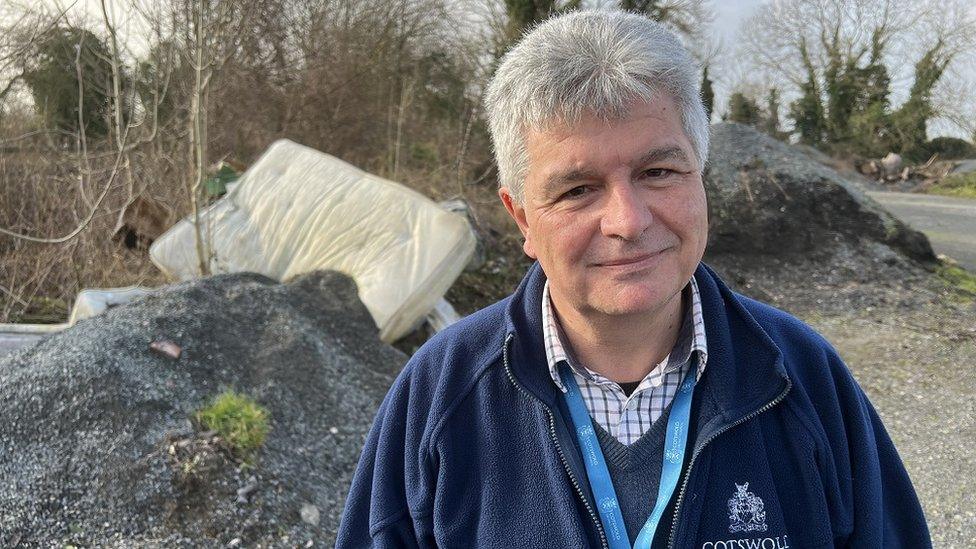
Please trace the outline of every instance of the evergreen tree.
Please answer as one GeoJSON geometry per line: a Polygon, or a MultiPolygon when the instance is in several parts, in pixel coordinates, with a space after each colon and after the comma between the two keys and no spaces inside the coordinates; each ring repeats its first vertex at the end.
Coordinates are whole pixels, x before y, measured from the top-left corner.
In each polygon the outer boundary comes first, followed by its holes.
{"type": "Polygon", "coordinates": [[[557,0],[503,0],[507,17],[507,27],[501,41],[493,52],[496,60],[524,33],[530,29],[536,24],[555,14],[571,11],[579,8],[582,0],[568,0],[561,3],[557,0]]]}
{"type": "Polygon", "coordinates": [[[849,124],[851,149],[858,154],[871,157],[883,156],[892,149],[891,115],[889,111],[890,104],[888,99],[890,82],[887,70],[881,59],[884,45],[881,30],[879,29],[873,33],[870,58],[867,65],[857,70],[856,77],[858,91],[849,124]]]}
{"type": "Polygon", "coordinates": [[[146,58],[138,63],[133,72],[133,85],[142,105],[160,122],[165,123],[181,112],[180,108],[189,103],[188,89],[192,80],[192,68],[183,62],[183,57],[177,44],[170,40],[165,40],[151,47],[146,58]]]}
{"type": "Polygon", "coordinates": [[[59,26],[49,30],[40,41],[31,66],[25,73],[24,80],[30,90],[35,107],[49,126],[75,132],[79,130],[79,102],[81,105],[85,131],[90,136],[102,136],[107,135],[111,104],[111,55],[106,45],[90,31],[81,28],[59,26]],[[79,70],[81,74],[81,101],[79,101],[79,70]]]}
{"type": "Polygon", "coordinates": [[[758,128],[762,120],[761,112],[756,102],[747,97],[742,92],[735,92],[730,97],[728,107],[728,111],[724,120],[750,125],[758,128]]]}
{"type": "Polygon", "coordinates": [[[862,90],[859,95],[863,102],[859,106],[859,110],[866,110],[873,105],[880,104],[885,109],[889,108],[889,97],[890,79],[887,69],[882,60],[883,49],[885,44],[881,28],[875,30],[872,36],[871,52],[868,64],[860,72],[858,86],[862,90]]]}
{"type": "Polygon", "coordinates": [[[765,133],[775,138],[780,139],[784,137],[780,129],[779,111],[780,107],[779,102],[779,94],[776,87],[772,87],[768,92],[765,113],[763,113],[761,127],[765,133]]]}
{"type": "Polygon", "coordinates": [[[926,141],[927,121],[935,114],[931,104],[932,91],[952,59],[952,54],[945,52],[945,41],[940,37],[934,46],[927,51],[915,65],[915,80],[910,90],[908,100],[892,115],[893,137],[894,146],[898,151],[911,160],[923,160],[927,153],[925,146],[926,141]]]}
{"type": "Polygon", "coordinates": [[[516,38],[536,23],[548,17],[555,9],[556,0],[505,0],[504,2],[509,22],[509,30],[510,38],[516,38]]]}
{"type": "Polygon", "coordinates": [[[825,136],[825,128],[824,111],[819,89],[816,72],[809,55],[805,41],[801,40],[800,49],[801,56],[807,73],[807,79],[801,86],[801,96],[790,105],[790,117],[793,121],[801,143],[816,146],[823,144],[825,136]]]}
{"type": "Polygon", "coordinates": [[[831,144],[845,144],[851,139],[849,123],[858,103],[860,71],[858,67],[859,57],[841,47],[840,23],[833,28],[829,41],[824,41],[827,59],[827,63],[824,69],[824,90],[826,94],[826,118],[824,127],[827,142],[831,144]]]}
{"type": "Polygon", "coordinates": [[[645,15],[653,20],[670,24],[681,33],[687,36],[694,36],[699,29],[698,20],[693,9],[689,9],[694,3],[681,4],[683,3],[664,0],[619,0],[620,9],[645,15]]]}
{"type": "Polygon", "coordinates": [[[702,84],[701,85],[701,94],[703,103],[706,111],[707,118],[710,122],[712,116],[714,100],[714,93],[711,81],[708,76],[708,67],[707,64],[704,68],[702,84]]]}

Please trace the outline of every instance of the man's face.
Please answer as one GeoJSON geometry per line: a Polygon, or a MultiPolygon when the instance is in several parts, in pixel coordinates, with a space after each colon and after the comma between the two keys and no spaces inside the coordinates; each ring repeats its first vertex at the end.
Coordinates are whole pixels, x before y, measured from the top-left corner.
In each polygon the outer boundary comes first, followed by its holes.
{"type": "Polygon", "coordinates": [[[506,187],[499,194],[524,235],[524,251],[540,263],[549,280],[550,291],[557,306],[569,306],[585,316],[644,314],[662,309],[687,284],[704,252],[707,236],[707,206],[700,171],[694,151],[680,124],[680,112],[671,98],[662,95],[649,102],[634,103],[627,118],[608,123],[591,116],[572,126],[556,125],[543,131],[529,131],[525,137],[529,160],[522,205],[515,203],[506,187]]]}

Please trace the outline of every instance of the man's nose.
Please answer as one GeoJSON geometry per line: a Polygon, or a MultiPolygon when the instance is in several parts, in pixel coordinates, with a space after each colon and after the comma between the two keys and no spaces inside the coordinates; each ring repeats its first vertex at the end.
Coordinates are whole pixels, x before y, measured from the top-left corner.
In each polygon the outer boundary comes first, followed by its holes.
{"type": "Polygon", "coordinates": [[[604,236],[629,240],[638,240],[652,222],[652,215],[637,189],[629,182],[611,185],[604,207],[601,223],[601,229],[604,236]]]}

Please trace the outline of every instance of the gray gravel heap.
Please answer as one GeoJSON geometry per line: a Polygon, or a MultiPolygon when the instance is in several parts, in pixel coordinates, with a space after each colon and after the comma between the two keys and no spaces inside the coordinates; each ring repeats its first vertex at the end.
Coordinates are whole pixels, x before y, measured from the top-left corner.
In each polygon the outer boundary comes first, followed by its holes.
{"type": "Polygon", "coordinates": [[[127,547],[220,546],[332,546],[338,519],[363,441],[377,407],[407,357],[378,339],[376,327],[357,295],[353,281],[341,274],[325,272],[305,276],[285,285],[256,274],[223,275],[173,286],[97,317],[0,360],[0,547],[101,546],[127,547]],[[216,394],[231,388],[251,396],[270,411],[271,431],[252,468],[240,465],[210,433],[203,433],[189,418],[216,394]],[[149,343],[167,338],[183,348],[176,361],[149,351],[149,343]],[[182,468],[196,456],[190,475],[182,468]]]}
{"type": "Polygon", "coordinates": [[[705,179],[710,211],[709,250],[711,254],[764,255],[798,255],[835,250],[842,246],[858,245],[871,241],[884,244],[917,261],[928,262],[936,260],[925,235],[906,226],[866,195],[860,186],[839,174],[802,149],[774,139],[749,126],[733,123],[712,125],[712,143],[705,179]]]}
{"type": "Polygon", "coordinates": [[[976,172],[976,159],[966,159],[959,162],[959,164],[954,167],[951,173],[960,175],[969,173],[976,172]]]}

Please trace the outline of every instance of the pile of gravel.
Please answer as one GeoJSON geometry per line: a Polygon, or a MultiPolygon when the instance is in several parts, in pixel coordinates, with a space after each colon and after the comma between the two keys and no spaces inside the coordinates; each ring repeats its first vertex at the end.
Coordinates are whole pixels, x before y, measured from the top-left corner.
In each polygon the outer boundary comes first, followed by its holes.
{"type": "Polygon", "coordinates": [[[364,436],[387,389],[407,357],[378,339],[376,328],[349,278],[332,272],[310,274],[285,285],[256,274],[224,275],[169,287],[0,359],[0,547],[98,546],[331,546],[364,436]],[[226,388],[250,395],[271,413],[271,431],[252,468],[240,464],[211,433],[203,433],[191,420],[193,413],[226,388]],[[183,348],[177,360],[150,351],[149,344],[168,339],[183,348]]]}
{"type": "Polygon", "coordinates": [[[709,251],[712,255],[764,256],[771,255],[802,258],[811,254],[831,254],[844,248],[863,247],[870,252],[873,243],[879,243],[915,261],[934,262],[935,258],[927,238],[921,233],[906,226],[866,195],[863,188],[835,171],[801,148],[774,139],[749,126],[733,123],[712,125],[712,142],[705,180],[710,212],[709,251]]]}
{"type": "Polygon", "coordinates": [[[948,291],[943,281],[932,275],[938,263],[926,236],[904,224],[867,195],[861,184],[831,168],[830,159],[810,147],[794,146],[774,139],[749,126],[733,123],[712,125],[712,145],[704,182],[709,204],[709,240],[705,258],[735,290],[793,312],[814,311],[820,314],[845,314],[851,311],[884,308],[906,312],[940,300],[948,291]]]}

